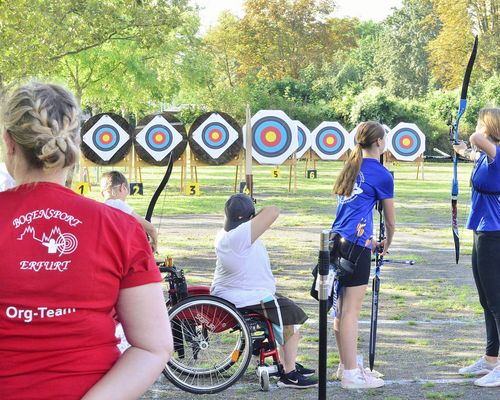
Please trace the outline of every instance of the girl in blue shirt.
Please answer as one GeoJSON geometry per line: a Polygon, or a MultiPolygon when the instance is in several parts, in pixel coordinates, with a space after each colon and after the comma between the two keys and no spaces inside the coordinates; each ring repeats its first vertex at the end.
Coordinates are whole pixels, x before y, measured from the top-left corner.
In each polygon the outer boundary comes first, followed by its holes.
{"type": "Polygon", "coordinates": [[[500,386],[500,363],[498,359],[500,343],[499,335],[500,331],[500,257],[498,253],[500,246],[500,108],[484,108],[479,113],[478,122],[475,133],[470,136],[470,141],[472,148],[468,149],[464,142],[454,146],[455,151],[459,154],[476,162],[471,176],[472,191],[471,210],[467,223],[467,228],[473,230],[472,270],[481,305],[484,311],[487,339],[485,355],[472,365],[460,369],[459,373],[466,375],[486,375],[473,382],[478,386],[483,386],[487,387],[500,386]]]}
{"type": "Polygon", "coordinates": [[[381,200],[385,219],[386,238],[374,245],[383,249],[382,255],[386,254],[391,244],[395,229],[394,196],[394,184],[392,176],[379,160],[385,149],[385,131],[382,125],[372,121],[360,125],[356,134],[357,144],[351,153],[334,185],[334,191],[338,196],[338,204],[335,221],[332,226],[332,231],[341,236],[340,255],[356,264],[353,272],[340,277],[341,295],[338,301],[337,313],[334,320],[334,330],[340,357],[340,365],[336,375],[341,381],[342,387],[349,389],[373,388],[383,386],[384,381],[366,372],[357,360],[358,321],[370,274],[373,228],[373,210],[376,202],[381,200]],[[365,225],[363,234],[358,239],[357,228],[360,223],[365,225]]]}

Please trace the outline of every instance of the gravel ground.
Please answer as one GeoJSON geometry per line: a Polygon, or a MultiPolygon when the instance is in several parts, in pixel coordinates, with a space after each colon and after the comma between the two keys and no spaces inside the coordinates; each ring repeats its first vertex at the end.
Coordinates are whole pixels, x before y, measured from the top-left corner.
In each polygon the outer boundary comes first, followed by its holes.
{"type": "MultiPolygon", "coordinates": [[[[471,378],[463,378],[456,373],[457,369],[480,356],[484,349],[484,328],[481,315],[461,308],[461,303],[454,304],[453,299],[469,289],[467,302],[477,303],[470,265],[470,256],[462,255],[459,265],[455,265],[450,233],[450,244],[439,241],[441,248],[436,247],[437,239],[427,233],[423,236],[416,225],[414,229],[398,233],[391,252],[401,258],[419,256],[419,263],[413,267],[386,265],[382,273],[381,299],[377,348],[376,369],[383,373],[387,384],[383,388],[366,391],[346,391],[332,378],[337,366],[335,361],[329,361],[328,399],[363,399],[368,398],[393,400],[400,399],[500,399],[500,388],[487,389],[475,387],[471,378]],[[424,288],[432,284],[436,287],[435,292],[395,291],[400,284],[408,288],[424,288]],[[444,311],[439,303],[441,296],[450,298],[444,311]],[[432,303],[434,294],[438,303],[432,303]]],[[[264,237],[273,265],[279,265],[275,271],[278,282],[278,290],[299,302],[310,318],[302,333],[305,339],[298,359],[309,367],[317,364],[317,303],[307,294],[311,281],[309,274],[317,256],[319,233],[325,227],[311,226],[306,229],[278,225],[264,237]],[[298,252],[293,243],[302,243],[298,252]],[[292,245],[283,245],[283,238],[292,245]]],[[[168,222],[168,234],[175,238],[191,237],[195,231],[198,239],[169,249],[170,254],[184,254],[174,259],[177,266],[188,270],[187,278],[203,284],[210,282],[215,262],[211,242],[221,224],[220,217],[198,215],[170,218],[168,222]],[[204,247],[198,243],[205,239],[211,241],[204,247]]],[[[315,399],[318,395],[316,390],[278,389],[274,383],[268,393],[261,392],[252,361],[246,374],[232,387],[216,395],[191,395],[177,389],[162,376],[142,398],[147,399],[293,399],[315,399]]],[[[359,351],[367,357],[369,328],[369,305],[371,300],[368,294],[360,323],[359,351]]],[[[327,353],[335,359],[336,349],[331,331],[327,353]]]]}

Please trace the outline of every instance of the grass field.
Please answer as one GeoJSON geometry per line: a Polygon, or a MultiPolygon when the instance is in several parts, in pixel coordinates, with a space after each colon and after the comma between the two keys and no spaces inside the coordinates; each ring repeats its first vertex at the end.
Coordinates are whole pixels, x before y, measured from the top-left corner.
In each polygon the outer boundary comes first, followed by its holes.
{"type": "MultiPolygon", "coordinates": [[[[472,164],[459,163],[460,190],[458,204],[461,241],[461,260],[456,266],[451,228],[450,196],[452,163],[425,163],[424,167],[425,179],[416,179],[417,167],[412,163],[387,164],[388,169],[394,172],[397,230],[391,250],[391,258],[415,259],[416,266],[385,264],[382,271],[379,329],[376,368],[384,373],[388,383],[383,389],[365,392],[348,392],[340,390],[332,380],[329,389],[337,399],[377,398],[384,399],[494,399],[500,397],[495,389],[477,391],[469,380],[461,380],[456,371],[482,354],[484,338],[482,310],[478,302],[470,268],[471,232],[463,228],[470,208],[469,178],[472,164]]],[[[311,271],[316,262],[321,230],[330,228],[335,215],[336,201],[332,193],[332,185],[342,166],[342,162],[318,162],[318,179],[306,179],[303,162],[297,168],[297,193],[288,193],[289,167],[281,167],[281,178],[272,178],[272,166],[254,166],[256,208],[274,203],[281,208],[280,218],[264,236],[280,291],[296,301],[303,307],[310,318],[302,330],[303,337],[299,360],[309,365],[317,363],[317,302],[310,297],[311,271]]],[[[234,191],[235,167],[200,167],[197,172],[201,190],[201,196],[180,195],[180,168],[176,166],[165,193],[159,200],[154,215],[154,222],[160,229],[160,253],[172,255],[177,265],[186,271],[189,284],[210,284],[215,264],[213,238],[221,227],[224,202],[234,191]]],[[[250,366],[246,375],[236,386],[220,394],[218,398],[239,398],[280,399],[311,399],[317,396],[314,391],[301,392],[273,390],[268,394],[261,393],[253,370],[250,366]]],[[[130,197],[129,202],[139,214],[144,215],[150,198],[165,171],[163,167],[142,168],[144,197],[130,197]]],[[[360,323],[359,351],[367,357],[371,294],[368,288],[360,323]]],[[[158,399],[191,398],[161,379],[144,398],[158,399]]],[[[338,363],[335,341],[330,337],[328,359],[329,373],[332,377],[338,363]]],[[[99,199],[97,187],[88,197],[99,199]]],[[[91,169],[92,180],[96,180],[96,170],[91,169]]],[[[218,396],[202,396],[194,398],[210,398],[218,396]]]]}

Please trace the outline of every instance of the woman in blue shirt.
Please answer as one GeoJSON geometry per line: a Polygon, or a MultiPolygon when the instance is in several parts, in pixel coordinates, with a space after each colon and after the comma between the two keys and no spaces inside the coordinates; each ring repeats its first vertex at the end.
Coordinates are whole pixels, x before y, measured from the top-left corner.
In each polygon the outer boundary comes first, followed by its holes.
{"type": "Polygon", "coordinates": [[[476,162],[471,176],[472,192],[471,209],[466,228],[473,230],[472,270],[480,301],[484,311],[487,339],[485,355],[472,365],[459,370],[459,373],[466,375],[486,375],[474,381],[475,385],[489,387],[500,386],[500,363],[498,359],[500,343],[499,335],[500,331],[500,257],[498,253],[500,246],[500,108],[485,108],[480,111],[476,131],[469,138],[472,148],[468,149],[464,142],[454,146],[455,151],[459,154],[476,162]]]}
{"type": "Polygon", "coordinates": [[[373,211],[376,201],[382,201],[387,237],[374,245],[383,248],[382,255],[389,249],[395,229],[394,196],[394,183],[391,173],[378,161],[385,150],[385,131],[382,125],[376,122],[370,121],[359,125],[356,135],[357,143],[345,164],[334,185],[334,191],[338,196],[338,205],[335,219],[331,230],[340,237],[340,255],[356,264],[353,272],[340,277],[340,284],[342,291],[337,304],[337,313],[334,320],[334,330],[341,361],[336,375],[341,381],[342,387],[349,389],[373,388],[383,386],[384,381],[366,372],[357,360],[358,321],[370,274],[373,230],[373,211]],[[357,228],[364,224],[363,233],[357,228]]]}

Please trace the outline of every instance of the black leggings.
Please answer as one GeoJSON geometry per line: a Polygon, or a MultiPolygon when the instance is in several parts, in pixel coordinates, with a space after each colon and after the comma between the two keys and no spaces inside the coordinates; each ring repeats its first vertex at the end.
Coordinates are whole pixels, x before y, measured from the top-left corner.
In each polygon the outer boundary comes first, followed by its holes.
{"type": "Polygon", "coordinates": [[[500,328],[500,244],[500,231],[480,232],[474,231],[474,237],[472,255],[472,270],[482,308],[483,306],[486,328],[487,340],[485,355],[493,357],[497,357],[499,353],[500,342],[499,338],[500,328]]]}

